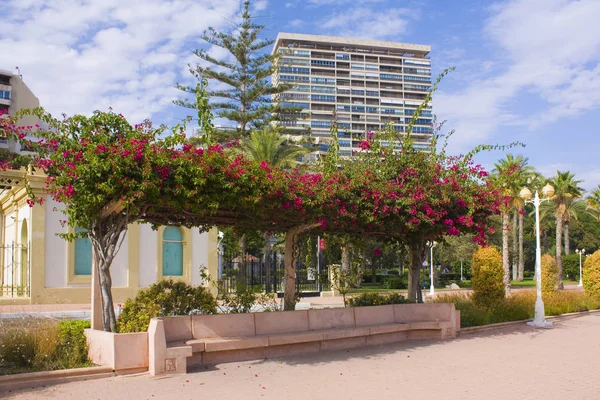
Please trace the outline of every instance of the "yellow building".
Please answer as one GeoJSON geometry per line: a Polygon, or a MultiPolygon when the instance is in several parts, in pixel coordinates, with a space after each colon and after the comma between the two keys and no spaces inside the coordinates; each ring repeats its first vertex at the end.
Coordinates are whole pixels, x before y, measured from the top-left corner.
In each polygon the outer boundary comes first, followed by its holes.
{"type": "MultiPolygon", "coordinates": [[[[0,200],[2,228],[0,242],[0,304],[89,304],[91,300],[91,244],[86,237],[67,242],[56,234],[69,232],[63,221],[67,218],[60,210],[65,207],[44,194],[45,176],[37,174],[29,174],[23,171],[0,171],[0,200]],[[26,179],[37,195],[45,199],[43,205],[37,204],[31,207],[26,203],[28,198],[24,186],[26,179]]],[[[200,233],[198,229],[191,229],[180,227],[160,227],[156,232],[147,224],[131,224],[121,247],[111,267],[114,303],[123,302],[126,298],[135,296],[139,288],[150,285],[163,277],[182,280],[194,285],[204,284],[200,271],[204,266],[212,276],[217,276],[217,230],[213,228],[209,233],[200,233]]]]}

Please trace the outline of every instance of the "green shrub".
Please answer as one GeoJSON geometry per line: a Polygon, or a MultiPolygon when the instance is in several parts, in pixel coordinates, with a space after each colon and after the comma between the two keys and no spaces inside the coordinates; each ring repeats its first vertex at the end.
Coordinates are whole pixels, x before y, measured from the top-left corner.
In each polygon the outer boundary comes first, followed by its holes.
{"type": "Polygon", "coordinates": [[[380,305],[399,304],[404,304],[409,302],[403,296],[397,293],[394,293],[386,295],[381,295],[377,293],[363,293],[360,295],[355,297],[347,298],[346,305],[351,307],[374,306],[380,305]]]}
{"type": "Polygon", "coordinates": [[[391,276],[387,277],[384,281],[383,287],[387,289],[407,289],[408,287],[408,277],[405,275],[401,276],[391,276]]]}
{"type": "Polygon", "coordinates": [[[498,250],[492,247],[479,248],[473,255],[472,262],[472,278],[473,302],[477,305],[485,307],[492,307],[494,304],[502,302],[505,296],[503,277],[502,259],[498,250]]]}
{"type": "Polygon", "coordinates": [[[596,296],[600,296],[600,249],[591,255],[585,258],[585,262],[583,266],[583,285],[586,292],[592,295],[596,296]]]}
{"type": "Polygon", "coordinates": [[[542,281],[541,288],[543,293],[545,294],[554,292],[558,284],[558,277],[559,273],[557,264],[555,258],[548,254],[544,254],[541,259],[542,281]]]}
{"type": "Polygon", "coordinates": [[[57,350],[58,362],[59,369],[67,369],[90,365],[88,358],[88,348],[86,338],[84,334],[84,329],[90,328],[90,321],[85,321],[68,320],[59,322],[59,334],[57,350]]]}
{"type": "MultiPolygon", "coordinates": [[[[471,294],[455,293],[437,296],[432,302],[451,303],[455,304],[456,309],[461,311],[461,327],[465,328],[503,322],[527,320],[533,318],[536,295],[535,291],[519,291],[489,307],[485,307],[474,303],[471,294]]],[[[545,294],[544,299],[546,315],[557,315],[574,312],[578,312],[596,309],[600,309],[600,297],[577,291],[555,291],[545,294]]]]}
{"type": "Polygon", "coordinates": [[[139,332],[146,331],[149,325],[150,319],[161,316],[200,314],[215,314],[217,309],[217,303],[213,295],[203,286],[193,287],[183,282],[170,280],[163,280],[140,290],[134,300],[127,299],[117,323],[119,332],[139,332]]]}
{"type": "Polygon", "coordinates": [[[90,365],[87,356],[87,346],[85,337],[82,330],[90,325],[88,321],[59,321],[48,318],[26,318],[0,320],[0,374],[42,371],[81,367],[90,365]]]}
{"type": "Polygon", "coordinates": [[[571,280],[579,280],[579,254],[570,254],[562,256],[563,272],[563,278],[571,280]]]}

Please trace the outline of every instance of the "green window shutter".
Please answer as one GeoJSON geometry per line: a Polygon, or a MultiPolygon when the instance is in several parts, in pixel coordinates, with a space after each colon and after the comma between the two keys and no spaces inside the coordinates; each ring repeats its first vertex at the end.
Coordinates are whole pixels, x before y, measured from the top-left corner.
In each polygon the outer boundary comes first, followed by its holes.
{"type": "Polygon", "coordinates": [[[179,227],[168,226],[163,230],[162,257],[162,276],[183,276],[183,252],[182,233],[179,227]]]}
{"type": "MultiPolygon", "coordinates": [[[[76,238],[74,245],[74,271],[75,275],[91,275],[92,257],[92,246],[91,242],[89,238],[85,237],[86,238],[76,238]]],[[[82,232],[86,232],[86,229],[78,228],[76,226],[75,231],[77,233],[82,232]]]]}

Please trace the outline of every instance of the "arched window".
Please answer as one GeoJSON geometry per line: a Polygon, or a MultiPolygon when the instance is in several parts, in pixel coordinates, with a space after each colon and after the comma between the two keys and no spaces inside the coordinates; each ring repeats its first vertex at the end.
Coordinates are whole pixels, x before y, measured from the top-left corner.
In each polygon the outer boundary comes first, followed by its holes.
{"type": "MultiPolygon", "coordinates": [[[[74,271],[75,275],[91,275],[92,257],[92,245],[90,239],[87,237],[79,237],[75,239],[74,248],[74,271]]],[[[75,233],[85,232],[88,230],[76,227],[75,229],[75,233]]]]}
{"type": "Polygon", "coordinates": [[[172,226],[168,226],[163,230],[162,247],[162,276],[183,276],[183,236],[180,228],[172,226]]]}

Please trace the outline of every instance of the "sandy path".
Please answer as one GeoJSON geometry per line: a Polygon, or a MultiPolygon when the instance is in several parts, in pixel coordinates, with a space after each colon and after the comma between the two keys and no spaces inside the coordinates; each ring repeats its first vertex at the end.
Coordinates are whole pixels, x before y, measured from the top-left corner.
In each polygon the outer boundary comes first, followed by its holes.
{"type": "Polygon", "coordinates": [[[600,366],[600,313],[581,317],[555,321],[554,329],[538,330],[522,325],[480,334],[464,335],[453,341],[415,341],[348,351],[338,351],[254,362],[222,364],[208,370],[202,370],[182,376],[151,378],[147,376],[131,376],[72,383],[53,387],[24,390],[14,393],[0,393],[0,397],[15,399],[125,399],[129,400],[146,399],[276,399],[280,400],[307,399],[396,399],[400,398],[421,399],[600,399],[600,381],[597,376],[600,366]]]}

